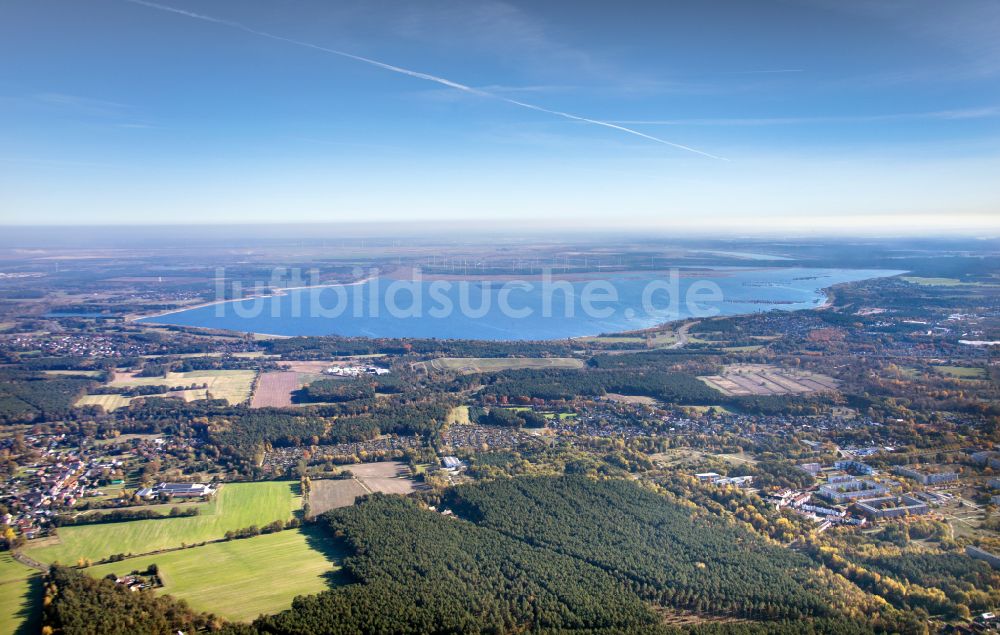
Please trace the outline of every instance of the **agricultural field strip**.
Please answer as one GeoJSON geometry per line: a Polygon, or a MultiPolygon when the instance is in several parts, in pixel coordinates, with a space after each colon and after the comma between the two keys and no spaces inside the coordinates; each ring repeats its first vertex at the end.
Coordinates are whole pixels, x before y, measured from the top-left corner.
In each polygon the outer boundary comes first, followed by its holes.
{"type": "Polygon", "coordinates": [[[701,377],[705,383],[729,396],[799,394],[832,390],[836,388],[836,380],[806,371],[795,371],[748,365],[740,365],[724,369],[723,374],[701,377]]]}
{"type": "Polygon", "coordinates": [[[291,393],[300,387],[300,373],[289,371],[270,371],[262,374],[259,378],[251,400],[251,408],[274,407],[285,407],[291,405],[291,393]]]}

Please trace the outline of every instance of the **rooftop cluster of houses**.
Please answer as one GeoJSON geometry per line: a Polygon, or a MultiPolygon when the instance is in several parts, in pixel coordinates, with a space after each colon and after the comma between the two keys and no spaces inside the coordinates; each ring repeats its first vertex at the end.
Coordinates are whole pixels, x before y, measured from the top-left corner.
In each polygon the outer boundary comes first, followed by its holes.
{"type": "Polygon", "coordinates": [[[57,450],[59,444],[65,439],[65,435],[28,436],[25,440],[41,452],[39,460],[25,469],[19,476],[0,483],[0,499],[10,511],[0,519],[0,523],[9,526],[28,539],[43,535],[50,524],[50,519],[60,511],[74,506],[82,497],[100,495],[101,483],[110,483],[123,464],[118,460],[106,460],[73,451],[57,450]]]}
{"type": "Polygon", "coordinates": [[[836,508],[823,504],[813,504],[812,499],[812,492],[805,492],[786,489],[768,497],[769,501],[776,505],[779,509],[784,508],[792,509],[812,519],[819,525],[817,530],[821,532],[835,524],[863,525],[867,521],[863,518],[856,518],[849,515],[845,509],[836,508]]]}
{"type": "Polygon", "coordinates": [[[44,336],[19,334],[5,340],[12,348],[24,350],[41,350],[44,354],[72,357],[125,357],[146,354],[148,347],[143,342],[129,340],[125,338],[94,334],[77,334],[44,336]]]}
{"type": "Polygon", "coordinates": [[[193,498],[208,497],[214,494],[216,490],[209,485],[198,483],[168,483],[162,482],[150,488],[143,488],[137,491],[136,495],[142,498],[150,499],[162,496],[173,498],[193,498]]]}
{"type": "Polygon", "coordinates": [[[355,377],[367,375],[372,375],[379,376],[391,373],[389,369],[373,366],[333,366],[322,370],[323,374],[334,376],[349,377],[355,377]]]}

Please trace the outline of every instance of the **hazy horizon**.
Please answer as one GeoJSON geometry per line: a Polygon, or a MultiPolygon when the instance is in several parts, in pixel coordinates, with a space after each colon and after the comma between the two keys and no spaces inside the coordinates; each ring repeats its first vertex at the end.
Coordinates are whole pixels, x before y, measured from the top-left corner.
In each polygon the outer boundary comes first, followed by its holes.
{"type": "Polygon", "coordinates": [[[296,3],[105,0],[90,3],[13,1],[0,10],[0,52],[20,62],[0,70],[0,225],[220,224],[350,222],[489,222],[599,229],[607,226],[678,233],[996,235],[1000,230],[1000,39],[1000,5],[983,0],[944,5],[932,1],[835,3],[824,0],[752,3],[629,2],[610,12],[604,2],[434,1],[418,5],[391,0],[329,4],[311,0],[296,3]]]}

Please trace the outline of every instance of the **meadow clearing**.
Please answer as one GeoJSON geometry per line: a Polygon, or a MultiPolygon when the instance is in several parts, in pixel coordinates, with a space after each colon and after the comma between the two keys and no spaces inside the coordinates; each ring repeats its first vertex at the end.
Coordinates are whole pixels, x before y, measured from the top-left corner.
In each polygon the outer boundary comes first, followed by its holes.
{"type": "Polygon", "coordinates": [[[36,632],[40,629],[38,610],[40,606],[41,584],[41,573],[14,560],[9,552],[0,552],[0,635],[13,635],[17,633],[36,632]]]}
{"type": "Polygon", "coordinates": [[[450,410],[445,424],[463,424],[467,425],[471,423],[469,417],[469,406],[456,406],[450,410]]]}
{"type": "Polygon", "coordinates": [[[158,550],[223,538],[226,531],[242,529],[254,525],[263,526],[276,520],[290,520],[294,511],[301,509],[301,497],[293,493],[293,485],[297,488],[297,483],[286,481],[235,483],[223,485],[210,503],[204,503],[198,516],[62,527],[56,536],[29,542],[25,550],[27,554],[39,561],[76,564],[81,557],[96,561],[114,554],[143,554],[158,550]]]}
{"type": "Polygon", "coordinates": [[[424,362],[419,362],[413,365],[426,371],[430,370],[459,372],[467,374],[522,369],[581,369],[584,364],[583,360],[572,358],[561,358],[557,357],[547,358],[453,358],[443,357],[424,362]]]}
{"type": "Polygon", "coordinates": [[[261,614],[275,613],[290,607],[293,597],[318,593],[330,587],[340,564],[341,555],[319,528],[311,527],[266,534],[251,538],[228,541],[131,559],[87,568],[85,572],[94,577],[102,577],[111,573],[123,575],[135,570],[144,571],[154,562],[165,585],[156,592],[165,593],[187,601],[193,609],[214,613],[232,621],[249,621],[261,614]]]}

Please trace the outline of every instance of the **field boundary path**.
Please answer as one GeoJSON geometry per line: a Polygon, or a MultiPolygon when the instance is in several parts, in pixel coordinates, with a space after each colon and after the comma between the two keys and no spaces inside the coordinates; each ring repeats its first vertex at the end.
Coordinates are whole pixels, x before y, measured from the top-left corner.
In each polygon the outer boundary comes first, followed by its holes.
{"type": "Polygon", "coordinates": [[[44,564],[25,555],[19,551],[13,550],[12,549],[11,554],[13,558],[22,564],[45,573],[49,572],[49,565],[44,564]]]}

